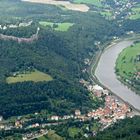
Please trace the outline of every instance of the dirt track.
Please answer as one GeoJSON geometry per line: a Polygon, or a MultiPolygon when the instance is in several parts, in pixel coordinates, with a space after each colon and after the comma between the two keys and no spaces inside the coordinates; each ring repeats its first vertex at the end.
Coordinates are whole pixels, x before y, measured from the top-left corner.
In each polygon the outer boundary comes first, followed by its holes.
{"type": "Polygon", "coordinates": [[[20,0],[22,1],[36,3],[50,4],[53,5],[59,5],[63,6],[68,9],[71,10],[77,11],[86,12],[90,9],[89,8],[87,5],[83,4],[75,4],[71,3],[68,1],[60,1],[56,0],[58,1],[54,0],[20,0]]]}

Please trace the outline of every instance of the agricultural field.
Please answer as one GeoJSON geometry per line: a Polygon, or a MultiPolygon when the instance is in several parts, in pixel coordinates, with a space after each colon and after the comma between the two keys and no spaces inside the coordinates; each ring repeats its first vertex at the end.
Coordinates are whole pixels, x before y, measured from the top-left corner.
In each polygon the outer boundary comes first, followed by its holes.
{"type": "Polygon", "coordinates": [[[52,28],[56,31],[68,31],[70,27],[71,27],[75,24],[71,23],[58,23],[48,22],[40,21],[39,23],[40,25],[48,27],[49,26],[52,28]]]}
{"type": "Polygon", "coordinates": [[[82,3],[96,5],[94,6],[101,7],[102,6],[102,2],[101,4],[102,0],[74,0],[75,3],[82,3]]]}
{"type": "Polygon", "coordinates": [[[112,13],[111,11],[104,11],[100,12],[100,14],[108,19],[111,19],[113,14],[112,13]]]}
{"type": "Polygon", "coordinates": [[[46,81],[51,81],[52,79],[53,78],[49,75],[44,73],[37,70],[36,70],[32,72],[27,72],[27,71],[23,74],[18,74],[15,76],[11,76],[6,78],[6,81],[8,84],[20,82],[31,81],[35,82],[46,81]]]}
{"type": "Polygon", "coordinates": [[[118,73],[121,77],[129,79],[133,77],[135,73],[140,71],[140,63],[139,59],[140,51],[140,43],[138,43],[134,45],[129,47],[129,48],[124,49],[120,54],[117,60],[116,65],[116,69],[117,75],[118,73]]]}
{"type": "Polygon", "coordinates": [[[81,130],[79,128],[71,127],[68,129],[69,136],[73,138],[77,135],[78,135],[81,130]]]}
{"type": "Polygon", "coordinates": [[[56,134],[55,131],[51,130],[49,130],[48,134],[39,138],[35,139],[36,140],[63,140],[63,138],[56,134]]]}
{"type": "Polygon", "coordinates": [[[132,8],[132,14],[129,18],[133,20],[140,19],[140,5],[135,6],[137,7],[132,8]]]}

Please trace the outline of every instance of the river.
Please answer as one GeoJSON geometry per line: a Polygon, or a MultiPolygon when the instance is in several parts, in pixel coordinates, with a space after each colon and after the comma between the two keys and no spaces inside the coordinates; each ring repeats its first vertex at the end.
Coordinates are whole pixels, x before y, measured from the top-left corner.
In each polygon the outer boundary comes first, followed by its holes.
{"type": "Polygon", "coordinates": [[[133,41],[127,40],[125,40],[113,45],[112,46],[112,47],[107,48],[101,56],[95,71],[95,75],[102,85],[103,85],[109,89],[115,94],[121,98],[125,101],[127,102],[135,108],[139,110],[140,110],[140,96],[136,94],[136,93],[129,89],[118,80],[116,75],[115,72],[115,66],[116,60],[120,52],[125,48],[133,44],[133,41]]]}

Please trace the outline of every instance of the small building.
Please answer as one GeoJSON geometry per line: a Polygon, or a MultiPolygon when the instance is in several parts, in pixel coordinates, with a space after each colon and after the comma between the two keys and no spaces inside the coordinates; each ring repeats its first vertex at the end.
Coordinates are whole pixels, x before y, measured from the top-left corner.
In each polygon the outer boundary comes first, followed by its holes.
{"type": "Polygon", "coordinates": [[[69,115],[64,115],[63,118],[65,120],[70,119],[72,117],[69,115]]]}
{"type": "Polygon", "coordinates": [[[7,26],[3,26],[3,30],[6,30],[7,28],[7,26]]]}
{"type": "Polygon", "coordinates": [[[36,123],[32,125],[32,128],[35,128],[40,126],[39,123],[36,123]]]}
{"type": "Polygon", "coordinates": [[[0,130],[5,128],[5,126],[1,124],[0,126],[0,130]]]}
{"type": "Polygon", "coordinates": [[[22,125],[20,121],[16,121],[15,124],[16,128],[22,128],[22,125]]]}
{"type": "Polygon", "coordinates": [[[75,110],[75,114],[76,116],[80,116],[81,115],[81,111],[79,110],[75,110]]]}
{"type": "Polygon", "coordinates": [[[109,91],[107,90],[103,90],[103,94],[107,96],[109,95],[109,91]]]}
{"type": "Polygon", "coordinates": [[[94,87],[93,85],[93,90],[99,91],[103,91],[103,88],[101,86],[97,85],[95,85],[94,87]]]}
{"type": "Polygon", "coordinates": [[[92,91],[93,90],[93,86],[91,85],[89,85],[88,88],[89,91],[92,91]]]}
{"type": "Polygon", "coordinates": [[[51,116],[51,120],[59,121],[57,120],[59,120],[59,116],[51,116]]]}

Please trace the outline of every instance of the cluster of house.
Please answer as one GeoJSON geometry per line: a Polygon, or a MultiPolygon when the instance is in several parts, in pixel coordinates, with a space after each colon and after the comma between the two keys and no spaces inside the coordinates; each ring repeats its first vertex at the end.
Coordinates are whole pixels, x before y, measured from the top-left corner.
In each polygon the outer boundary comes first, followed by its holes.
{"type": "MultiPolygon", "coordinates": [[[[25,128],[29,129],[34,128],[39,128],[44,129],[46,125],[47,126],[54,125],[58,125],[64,121],[67,120],[72,119],[82,121],[91,120],[92,118],[97,119],[98,119],[101,124],[103,130],[109,126],[113,123],[120,119],[124,119],[131,110],[130,109],[128,105],[120,101],[114,96],[110,95],[108,90],[107,89],[103,89],[101,86],[97,85],[91,85],[90,83],[83,80],[80,80],[81,83],[85,85],[90,92],[93,97],[96,97],[103,100],[104,98],[105,102],[105,106],[101,108],[101,107],[96,110],[93,110],[89,112],[86,114],[81,114],[81,112],[79,109],[75,110],[75,113],[70,115],[59,116],[57,115],[51,116],[47,119],[51,121],[50,122],[42,124],[37,123],[33,124],[31,124],[25,128]]],[[[9,130],[17,128],[23,128],[24,123],[30,121],[31,119],[31,118],[24,121],[21,119],[17,119],[14,124],[7,123],[5,124],[1,122],[3,122],[3,118],[4,117],[0,116],[0,129],[7,130],[9,130]]],[[[36,133],[32,133],[25,135],[24,136],[24,140],[34,137],[41,134],[40,132],[34,132],[36,133]]],[[[35,113],[35,115],[38,115],[38,113],[35,113]]]]}
{"type": "Polygon", "coordinates": [[[101,124],[107,126],[115,122],[120,119],[124,119],[127,115],[127,113],[131,111],[128,105],[120,101],[115,97],[111,95],[109,95],[109,91],[107,89],[103,89],[101,86],[97,85],[89,85],[87,86],[88,90],[92,93],[92,95],[102,99],[104,96],[105,100],[105,104],[104,108],[99,108],[88,113],[83,115],[81,114],[80,110],[75,110],[75,115],[70,115],[61,117],[59,116],[53,116],[52,115],[51,120],[59,121],[58,120],[62,119],[64,120],[72,118],[76,119],[80,119],[78,120],[83,121],[88,120],[92,118],[97,119],[99,119],[101,124]]]}
{"type": "Polygon", "coordinates": [[[105,99],[105,104],[104,108],[99,108],[96,110],[94,110],[88,113],[87,116],[91,118],[98,119],[100,120],[100,123],[106,126],[107,126],[115,122],[120,119],[124,119],[127,115],[127,113],[129,113],[131,111],[128,105],[118,100],[117,97],[110,95],[108,90],[107,89],[103,89],[101,86],[97,85],[91,85],[91,84],[87,82],[82,79],[81,78],[80,83],[81,83],[85,86],[86,86],[89,91],[91,92],[92,96],[94,96],[100,99],[105,99]]]}
{"type": "Polygon", "coordinates": [[[25,134],[22,136],[22,140],[29,140],[34,139],[38,137],[40,137],[47,134],[48,132],[48,130],[44,129],[39,130],[41,131],[37,131],[25,134]]]}
{"type": "Polygon", "coordinates": [[[125,103],[121,103],[116,99],[112,96],[106,96],[105,99],[105,106],[104,108],[100,108],[91,112],[88,113],[88,116],[93,118],[95,119],[99,119],[101,124],[105,126],[108,126],[113,123],[120,119],[124,119],[127,115],[128,112],[130,112],[130,108],[125,103]]]}
{"type": "Polygon", "coordinates": [[[78,108],[77,111],[76,109],[74,115],[70,114],[72,115],[57,116],[51,116],[51,118],[49,119],[57,121],[60,120],[65,120],[72,119],[76,119],[80,121],[85,121],[89,119],[90,118],[86,115],[88,114],[81,114],[81,112],[78,108]]]}
{"type": "Polygon", "coordinates": [[[93,93],[93,95],[99,98],[103,96],[101,95],[109,95],[109,91],[106,89],[104,90],[101,86],[97,85],[92,85],[94,86],[90,85],[86,87],[88,88],[88,90],[93,93]]]}
{"type": "Polygon", "coordinates": [[[6,123],[0,122],[0,130],[6,130],[4,131],[15,129],[15,128],[14,124],[10,123],[6,123]]]}
{"type": "Polygon", "coordinates": [[[0,25],[0,29],[3,30],[5,30],[9,28],[14,28],[23,27],[27,27],[31,25],[33,21],[28,21],[30,22],[24,22],[17,24],[3,25],[4,26],[0,25]]]}
{"type": "MultiPolygon", "coordinates": [[[[112,13],[115,13],[113,15],[113,19],[117,19],[115,18],[122,13],[124,11],[132,8],[134,4],[135,6],[136,2],[129,0],[126,2],[119,0],[121,1],[115,0],[114,0],[115,6],[116,4],[116,10],[112,13]]],[[[126,16],[127,17],[126,18],[132,15],[133,13],[132,12],[128,12],[126,16]]],[[[125,16],[120,17],[123,19],[125,18],[125,16]]]]}

